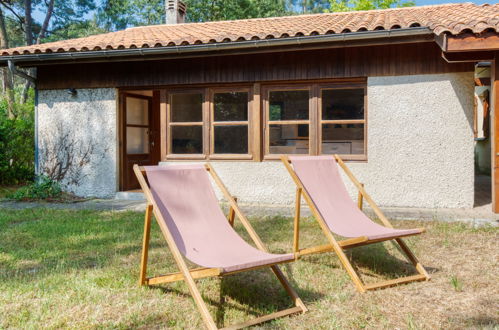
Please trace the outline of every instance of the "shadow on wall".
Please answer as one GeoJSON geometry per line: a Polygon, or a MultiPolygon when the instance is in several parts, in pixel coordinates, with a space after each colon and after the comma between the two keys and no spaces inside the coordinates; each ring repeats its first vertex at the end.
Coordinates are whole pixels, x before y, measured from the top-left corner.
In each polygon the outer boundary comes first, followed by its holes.
{"type": "Polygon", "coordinates": [[[110,101],[115,102],[116,100],[115,96],[105,92],[101,91],[109,89],[76,89],[76,94],[72,94],[67,90],[44,90],[39,92],[46,94],[43,99],[43,103],[47,108],[52,109],[62,103],[74,103],[79,104],[89,102],[97,102],[110,101]]]}
{"type": "MultiPolygon", "coordinates": [[[[471,132],[473,132],[474,121],[473,116],[473,110],[472,108],[467,111],[469,107],[473,107],[474,91],[474,86],[475,86],[473,73],[464,73],[460,75],[461,79],[466,79],[466,83],[462,84],[458,83],[455,79],[450,80],[451,85],[459,101],[461,106],[465,111],[465,115],[469,125],[471,132]]],[[[469,137],[473,139],[473,136],[469,137]]]]}
{"type": "Polygon", "coordinates": [[[104,160],[107,149],[103,150],[100,155],[95,152],[98,147],[96,139],[92,137],[86,141],[77,138],[68,126],[63,124],[63,122],[58,122],[52,132],[45,131],[41,133],[41,146],[40,150],[41,166],[41,172],[51,179],[64,185],[75,186],[80,185],[87,175],[83,171],[84,167],[90,163],[97,154],[100,158],[104,160]]]}
{"type": "Polygon", "coordinates": [[[64,90],[44,90],[39,92],[39,156],[40,172],[61,183],[65,190],[80,196],[110,197],[116,190],[115,178],[116,158],[115,151],[117,146],[116,131],[116,94],[114,89],[78,89],[76,95],[70,95],[64,90]]]}

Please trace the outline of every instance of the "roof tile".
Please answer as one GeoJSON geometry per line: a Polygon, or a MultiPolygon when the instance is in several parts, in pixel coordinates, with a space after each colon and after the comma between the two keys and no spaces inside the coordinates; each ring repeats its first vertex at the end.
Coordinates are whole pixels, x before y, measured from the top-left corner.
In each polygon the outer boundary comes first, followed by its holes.
{"type": "Polygon", "coordinates": [[[332,13],[242,20],[135,27],[120,31],[102,34],[81,38],[54,42],[37,45],[20,47],[3,50],[2,55],[15,55],[37,53],[80,51],[92,51],[104,49],[118,49],[158,47],[218,42],[233,42],[260,39],[345,33],[361,31],[387,30],[420,26],[430,28],[436,36],[443,33],[456,34],[471,31],[476,34],[488,30],[499,32],[499,4],[487,5],[476,5],[472,3],[461,3],[440,5],[338,13],[332,13]]]}

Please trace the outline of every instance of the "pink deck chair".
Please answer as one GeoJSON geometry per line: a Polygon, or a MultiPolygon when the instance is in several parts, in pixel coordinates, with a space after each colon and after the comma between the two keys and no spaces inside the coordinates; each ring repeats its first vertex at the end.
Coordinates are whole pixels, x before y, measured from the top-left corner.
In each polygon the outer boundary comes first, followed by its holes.
{"type": "Polygon", "coordinates": [[[282,160],[297,186],[294,243],[294,252],[297,257],[309,254],[335,251],[352,279],[358,290],[363,292],[367,290],[380,288],[413,281],[426,280],[430,278],[424,268],[401,238],[424,233],[424,228],[402,230],[394,228],[364,189],[363,185],[357,180],[338,155],[333,156],[281,156],[282,160]],[[380,242],[393,239],[396,241],[409,260],[416,268],[419,274],[372,284],[364,284],[344,253],[344,249],[380,242]],[[330,243],[326,245],[303,249],[299,250],[299,223],[301,198],[302,194],[330,243]],[[342,180],[338,167],[341,167],[357,188],[359,192],[359,198],[357,206],[351,198],[342,180]],[[367,201],[384,226],[377,223],[368,218],[362,210],[363,198],[367,201]],[[348,238],[341,241],[336,240],[332,233],[348,238]]]}
{"type": "Polygon", "coordinates": [[[276,264],[294,261],[294,254],[269,254],[262,242],[246,218],[240,210],[235,200],[229,193],[211,166],[207,164],[150,166],[141,168],[135,165],[134,171],[147,199],[147,203],[140,277],[140,285],[151,285],[184,280],[188,285],[190,291],[207,327],[212,330],[217,328],[193,279],[227,275],[263,267],[270,267],[295,303],[295,307],[257,318],[231,327],[236,328],[245,327],[295,313],[306,312],[306,308],[276,264]],[[161,276],[147,278],[146,273],[151,217],[153,213],[169,246],[180,272],[161,276]],[[212,186],[208,173],[210,174],[230,204],[229,219],[223,214],[212,186]],[[239,236],[232,226],[235,216],[238,217],[249,234],[257,248],[250,245],[239,236]],[[189,270],[184,258],[202,267],[189,270]]]}

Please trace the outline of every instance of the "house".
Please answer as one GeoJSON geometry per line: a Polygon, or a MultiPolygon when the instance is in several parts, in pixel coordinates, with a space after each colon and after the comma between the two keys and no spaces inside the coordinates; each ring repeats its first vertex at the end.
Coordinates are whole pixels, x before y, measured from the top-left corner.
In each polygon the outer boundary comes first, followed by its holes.
{"type": "Polygon", "coordinates": [[[60,180],[67,190],[81,196],[113,197],[117,192],[132,190],[138,187],[132,172],[132,164],[211,161],[231,191],[244,203],[288,205],[293,203],[294,187],[278,158],[280,154],[340,154],[380,204],[386,206],[441,208],[468,208],[474,206],[475,184],[475,147],[487,148],[485,143],[475,141],[478,125],[490,124],[489,145],[493,207],[499,213],[499,117],[492,112],[499,107],[499,16],[499,5],[452,4],[394,9],[199,23],[181,23],[186,8],[176,1],[168,1],[172,8],[167,8],[169,24],[129,28],[121,31],[75,39],[3,50],[0,63],[18,73],[17,68],[36,67],[36,160],[38,173],[49,173],[60,180]],[[488,88],[487,115],[483,110],[483,95],[477,112],[475,89],[477,82],[488,88]],[[477,76],[478,68],[488,68],[489,77],[477,76]]]}

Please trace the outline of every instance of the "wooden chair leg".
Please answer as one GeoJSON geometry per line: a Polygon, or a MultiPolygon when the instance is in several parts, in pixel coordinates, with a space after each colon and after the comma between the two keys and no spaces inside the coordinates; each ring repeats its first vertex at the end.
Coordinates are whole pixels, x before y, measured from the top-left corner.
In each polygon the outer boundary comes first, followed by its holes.
{"type": "Polygon", "coordinates": [[[271,269],[274,273],[287,292],[289,296],[294,300],[295,305],[301,309],[302,313],[304,313],[308,311],[307,307],[304,304],[301,299],[296,292],[289,283],[288,281],[280,269],[277,265],[272,265],[271,269]]]}
{"type": "MultiPolygon", "coordinates": [[[[230,207],[228,216],[228,220],[231,226],[233,227],[234,225],[235,215],[235,211],[233,207],[231,205],[230,207]]],[[[235,202],[237,202],[237,197],[233,197],[235,202]]]]}
{"type": "Polygon", "coordinates": [[[419,273],[420,274],[425,276],[426,280],[430,280],[431,278],[429,274],[427,272],[424,267],[419,261],[412,251],[409,248],[406,244],[401,238],[398,238],[394,240],[397,242],[408,258],[412,263],[416,269],[419,273]]]}
{"type": "Polygon", "coordinates": [[[297,187],[296,192],[295,210],[294,227],[294,233],[293,250],[294,253],[296,258],[299,255],[295,255],[299,252],[299,228],[300,224],[301,192],[301,188],[297,187]]]}
{"type": "Polygon", "coordinates": [[[344,267],[354,283],[358,291],[362,293],[366,292],[366,289],[364,284],[357,272],[355,270],[348,258],[341,247],[339,246],[335,247],[335,245],[339,245],[337,243],[333,244],[333,248],[344,267]]]}
{"type": "Polygon", "coordinates": [[[146,283],[147,264],[148,258],[148,250],[150,237],[151,219],[153,205],[148,204],[146,208],[144,225],[144,229],[142,249],[141,264],[140,268],[139,285],[145,285],[146,283]]]}
{"type": "MultiPolygon", "coordinates": [[[[358,206],[361,211],[363,208],[363,196],[361,191],[359,189],[358,196],[358,206]]],[[[361,186],[364,187],[364,184],[362,183],[361,182],[361,186]]]]}

